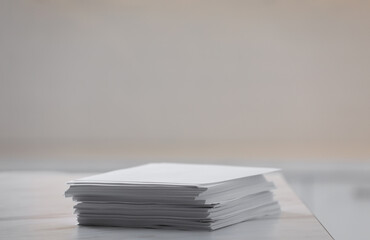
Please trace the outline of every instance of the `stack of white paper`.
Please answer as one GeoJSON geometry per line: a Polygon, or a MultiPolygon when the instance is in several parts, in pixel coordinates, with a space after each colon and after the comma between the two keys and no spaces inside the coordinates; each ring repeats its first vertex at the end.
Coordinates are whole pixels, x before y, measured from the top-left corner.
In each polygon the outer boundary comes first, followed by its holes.
{"type": "Polygon", "coordinates": [[[278,204],[273,198],[271,190],[275,187],[262,176],[277,169],[210,165],[159,163],[154,163],[92,176],[69,182],[70,186],[65,195],[80,203],[74,206],[80,225],[94,225],[136,227],[183,229],[196,229],[213,230],[251,219],[279,213],[280,209],[278,204]]]}

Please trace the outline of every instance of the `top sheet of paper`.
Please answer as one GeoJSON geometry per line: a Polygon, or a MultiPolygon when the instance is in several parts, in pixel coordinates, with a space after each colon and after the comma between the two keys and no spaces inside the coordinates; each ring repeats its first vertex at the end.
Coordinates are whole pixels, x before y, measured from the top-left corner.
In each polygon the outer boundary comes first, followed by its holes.
{"type": "Polygon", "coordinates": [[[278,169],[268,168],[241,167],[233,166],[211,165],[189,164],[165,163],[153,163],[125,169],[123,169],[114,171],[87,177],[72,181],[69,183],[81,183],[85,182],[102,183],[118,183],[141,184],[155,184],[178,185],[183,185],[198,186],[223,182],[235,179],[248,177],[278,171],[278,169]]]}

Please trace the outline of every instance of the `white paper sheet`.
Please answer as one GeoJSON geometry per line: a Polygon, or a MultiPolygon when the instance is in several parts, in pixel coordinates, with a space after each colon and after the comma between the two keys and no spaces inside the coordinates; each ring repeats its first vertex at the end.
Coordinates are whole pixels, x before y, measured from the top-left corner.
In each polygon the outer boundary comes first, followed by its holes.
{"type": "Polygon", "coordinates": [[[235,179],[244,178],[277,171],[279,169],[269,168],[239,167],[235,166],[210,165],[192,164],[162,163],[153,163],[136,167],[114,171],[83,178],[70,182],[71,184],[88,182],[95,183],[125,183],[148,184],[188,185],[199,186],[210,184],[221,183],[235,179]]]}

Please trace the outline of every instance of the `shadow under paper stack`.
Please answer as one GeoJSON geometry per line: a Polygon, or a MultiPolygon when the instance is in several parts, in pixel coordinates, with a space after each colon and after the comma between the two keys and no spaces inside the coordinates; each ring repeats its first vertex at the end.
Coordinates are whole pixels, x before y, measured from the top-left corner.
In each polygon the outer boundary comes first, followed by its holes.
{"type": "Polygon", "coordinates": [[[274,185],[266,180],[263,175],[277,169],[210,165],[159,163],[154,163],[131,168],[119,170],[84,178],[69,182],[70,187],[64,194],[79,203],[74,207],[80,225],[118,226],[127,227],[162,228],[192,230],[213,230],[248,220],[280,213],[280,207],[273,197],[274,185]]]}

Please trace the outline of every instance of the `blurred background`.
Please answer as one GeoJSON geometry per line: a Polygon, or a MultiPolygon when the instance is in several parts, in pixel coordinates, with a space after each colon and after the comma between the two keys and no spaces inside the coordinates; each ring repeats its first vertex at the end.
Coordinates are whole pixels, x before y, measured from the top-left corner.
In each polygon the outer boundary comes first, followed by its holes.
{"type": "Polygon", "coordinates": [[[210,163],[280,167],[294,189],[336,239],[365,238],[370,233],[365,224],[370,213],[370,2],[361,0],[324,1],[262,0],[245,1],[143,0],[30,0],[1,0],[0,5],[0,165],[1,171],[32,170],[87,171],[103,171],[156,161],[210,163]]]}

